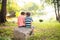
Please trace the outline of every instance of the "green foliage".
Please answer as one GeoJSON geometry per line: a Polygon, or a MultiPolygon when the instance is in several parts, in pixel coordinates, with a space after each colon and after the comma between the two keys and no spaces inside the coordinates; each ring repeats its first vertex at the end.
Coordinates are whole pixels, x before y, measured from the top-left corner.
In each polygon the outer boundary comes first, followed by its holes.
{"type": "Polygon", "coordinates": [[[35,15],[36,14],[36,10],[39,9],[39,6],[35,3],[30,2],[24,5],[24,10],[32,12],[32,15],[35,15]]]}
{"type": "Polygon", "coordinates": [[[13,22],[5,22],[4,24],[0,24],[0,28],[2,26],[10,26],[8,27],[13,26],[11,27],[17,26],[17,24],[13,22]]]}
{"type": "MultiPolygon", "coordinates": [[[[35,29],[34,29],[34,35],[31,36],[28,40],[60,40],[60,23],[56,21],[50,21],[48,22],[46,21],[46,22],[33,22],[33,25],[34,25],[35,29]]],[[[0,39],[6,39],[7,38],[7,39],[11,39],[9,37],[12,37],[13,36],[13,30],[12,30],[13,28],[12,27],[11,28],[9,27],[9,28],[3,28],[3,29],[2,28],[0,29],[0,39]],[[5,37],[6,37],[6,38],[5,37]]],[[[6,26],[8,23],[6,23],[6,26]]],[[[12,23],[12,24],[15,24],[15,23],[12,23]]],[[[9,23],[10,24],[10,23],[9,23]]],[[[11,26],[11,25],[10,25],[11,26]]]]}
{"type": "Polygon", "coordinates": [[[5,28],[1,28],[0,31],[0,40],[11,40],[11,39],[13,36],[13,32],[12,28],[7,28],[9,27],[5,28]]]}
{"type": "MultiPolygon", "coordinates": [[[[30,2],[26,4],[22,7],[21,7],[15,2],[14,1],[16,0],[7,0],[7,12],[10,13],[12,11],[16,12],[16,17],[20,16],[19,15],[19,13],[21,10],[25,11],[23,10],[32,12],[33,16],[34,15],[38,13],[35,11],[40,10],[40,12],[43,8],[44,10],[44,4],[40,5],[35,4],[37,3],[30,2]]],[[[47,2],[45,3],[50,3],[50,0],[48,1],[49,0],[44,0],[47,2]]]]}
{"type": "Polygon", "coordinates": [[[1,9],[1,3],[0,5],[0,11],[1,9]]]}
{"type": "Polygon", "coordinates": [[[48,4],[52,4],[53,0],[46,0],[44,1],[48,4]]]}
{"type": "Polygon", "coordinates": [[[59,23],[56,21],[52,22],[52,21],[48,22],[41,22],[43,23],[39,22],[41,23],[37,22],[33,23],[34,27],[35,25],[35,30],[34,35],[29,38],[29,40],[60,40],[60,23],[59,23]]]}
{"type": "Polygon", "coordinates": [[[6,37],[0,37],[0,40],[12,40],[10,38],[6,37]]]}
{"type": "Polygon", "coordinates": [[[11,36],[12,34],[12,29],[10,28],[1,28],[0,31],[0,36],[2,37],[7,36],[11,36]]]}
{"type": "Polygon", "coordinates": [[[10,14],[11,11],[18,12],[21,10],[21,9],[19,5],[14,2],[16,0],[8,0],[7,3],[7,9],[10,14]]]}

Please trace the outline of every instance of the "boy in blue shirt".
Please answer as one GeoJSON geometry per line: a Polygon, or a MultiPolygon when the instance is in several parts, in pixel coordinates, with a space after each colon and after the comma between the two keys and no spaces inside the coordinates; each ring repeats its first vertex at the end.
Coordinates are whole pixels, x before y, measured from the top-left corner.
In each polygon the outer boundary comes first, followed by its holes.
{"type": "Polygon", "coordinates": [[[31,28],[32,30],[30,34],[31,35],[33,31],[34,28],[32,26],[32,21],[33,21],[31,17],[30,18],[31,13],[29,12],[26,13],[25,24],[26,28],[31,28]]]}
{"type": "Polygon", "coordinates": [[[31,17],[30,16],[31,13],[28,12],[26,13],[25,24],[27,28],[31,28],[32,21],[33,21],[31,17]]]}

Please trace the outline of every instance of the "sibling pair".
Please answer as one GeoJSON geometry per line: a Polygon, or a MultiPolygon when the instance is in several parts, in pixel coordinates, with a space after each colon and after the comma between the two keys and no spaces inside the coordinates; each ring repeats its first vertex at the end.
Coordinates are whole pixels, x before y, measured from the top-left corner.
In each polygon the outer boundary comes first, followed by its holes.
{"type": "Polygon", "coordinates": [[[21,14],[18,18],[18,27],[22,27],[31,28],[32,22],[33,21],[31,17],[30,18],[31,13],[30,12],[26,12],[25,14],[25,12],[21,12],[21,14]]]}

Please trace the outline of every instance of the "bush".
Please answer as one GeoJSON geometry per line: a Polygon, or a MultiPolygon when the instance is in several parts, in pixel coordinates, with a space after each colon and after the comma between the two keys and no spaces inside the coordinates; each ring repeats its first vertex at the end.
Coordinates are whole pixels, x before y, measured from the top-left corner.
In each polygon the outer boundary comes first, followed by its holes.
{"type": "Polygon", "coordinates": [[[5,37],[0,37],[0,40],[11,40],[11,38],[5,37]]]}
{"type": "Polygon", "coordinates": [[[13,33],[13,30],[10,28],[1,28],[0,31],[0,36],[3,37],[7,37],[5,36],[9,37],[12,37],[13,33]]]}
{"type": "Polygon", "coordinates": [[[43,22],[42,18],[41,20],[40,18],[39,22],[43,22]]]}

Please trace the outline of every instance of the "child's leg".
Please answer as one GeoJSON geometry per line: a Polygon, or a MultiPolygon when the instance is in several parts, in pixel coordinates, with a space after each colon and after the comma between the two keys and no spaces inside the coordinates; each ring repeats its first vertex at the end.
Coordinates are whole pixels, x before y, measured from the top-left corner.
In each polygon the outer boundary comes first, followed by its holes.
{"type": "Polygon", "coordinates": [[[34,34],[34,27],[32,25],[31,29],[32,27],[32,34],[34,34]]]}
{"type": "Polygon", "coordinates": [[[31,30],[30,35],[33,34],[34,34],[34,27],[33,26],[31,27],[32,31],[31,30]]]}

